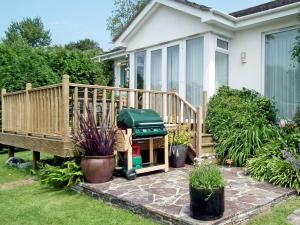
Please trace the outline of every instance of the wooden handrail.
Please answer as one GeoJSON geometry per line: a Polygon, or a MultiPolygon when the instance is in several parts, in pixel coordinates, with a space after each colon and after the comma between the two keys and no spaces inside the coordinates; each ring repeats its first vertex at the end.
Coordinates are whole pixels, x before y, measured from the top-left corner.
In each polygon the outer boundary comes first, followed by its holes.
{"type": "Polygon", "coordinates": [[[201,151],[201,136],[205,129],[204,122],[207,109],[207,93],[203,92],[203,106],[199,108],[195,107],[175,92],[136,89],[82,84],[69,83],[69,76],[64,75],[62,83],[35,88],[31,88],[31,84],[26,84],[26,90],[9,93],[2,89],[2,132],[10,132],[28,135],[40,135],[49,138],[59,138],[65,142],[70,141],[70,132],[76,132],[78,128],[78,113],[82,113],[85,117],[87,115],[85,106],[91,107],[95,119],[97,123],[106,119],[106,113],[110,114],[110,124],[116,123],[117,114],[124,108],[133,107],[147,109],[145,108],[153,109],[159,113],[166,124],[175,124],[179,130],[184,123],[193,134],[194,146],[198,155],[201,151]]]}

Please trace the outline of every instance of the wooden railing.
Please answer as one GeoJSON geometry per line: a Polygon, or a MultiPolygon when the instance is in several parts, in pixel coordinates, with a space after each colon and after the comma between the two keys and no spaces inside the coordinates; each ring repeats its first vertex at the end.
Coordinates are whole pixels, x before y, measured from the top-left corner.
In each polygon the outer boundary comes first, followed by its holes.
{"type": "MultiPolygon", "coordinates": [[[[206,131],[203,124],[206,107],[200,107],[196,108],[182,98],[175,92],[152,91],[148,90],[132,89],[94,85],[90,85],[69,83],[69,77],[65,75],[61,84],[42,87],[33,89],[30,84],[27,84],[26,90],[12,93],[7,93],[3,88],[2,93],[2,132],[21,134],[26,135],[60,139],[64,141],[69,141],[71,133],[78,129],[78,114],[87,115],[87,107],[92,110],[98,124],[101,120],[105,120],[107,115],[109,115],[111,125],[115,124],[118,113],[124,108],[135,107],[133,108],[153,109],[159,113],[166,124],[174,124],[179,128],[184,124],[193,133],[194,139],[193,144],[196,150],[196,153],[201,151],[201,134],[206,131]]],[[[207,100],[207,96],[204,92],[204,106],[206,106],[207,100]]]]}

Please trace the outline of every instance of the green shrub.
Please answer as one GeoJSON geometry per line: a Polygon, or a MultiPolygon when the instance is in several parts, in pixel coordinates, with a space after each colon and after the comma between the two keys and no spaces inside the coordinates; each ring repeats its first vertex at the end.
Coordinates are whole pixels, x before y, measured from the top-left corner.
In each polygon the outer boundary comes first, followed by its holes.
{"type": "Polygon", "coordinates": [[[293,188],[300,194],[300,155],[299,148],[298,144],[300,143],[300,131],[298,127],[288,126],[280,131],[281,137],[276,139],[271,140],[271,141],[258,150],[258,154],[247,162],[247,169],[249,174],[254,178],[261,181],[266,181],[276,185],[293,188]]]}
{"type": "Polygon", "coordinates": [[[168,136],[169,140],[169,144],[172,145],[183,145],[187,146],[190,143],[192,135],[190,131],[189,132],[186,126],[182,126],[180,130],[178,132],[174,132],[168,136]]]}
{"type": "Polygon", "coordinates": [[[192,187],[197,189],[202,188],[211,190],[215,188],[221,188],[225,186],[225,183],[222,174],[220,170],[217,166],[211,164],[203,163],[201,164],[196,166],[195,169],[190,172],[189,177],[189,182],[191,186],[192,187]]]}
{"type": "Polygon", "coordinates": [[[228,87],[222,87],[218,90],[217,94],[212,97],[209,103],[206,124],[209,132],[213,134],[216,145],[216,152],[221,162],[225,164],[228,159],[233,160],[233,165],[238,166],[245,166],[246,160],[256,155],[256,149],[260,148],[265,143],[272,137],[278,136],[278,130],[273,126],[276,120],[276,111],[273,102],[257,93],[257,92],[245,89],[240,90],[232,89],[228,87]]]}
{"type": "Polygon", "coordinates": [[[298,126],[300,126],[300,104],[297,108],[297,110],[295,114],[293,119],[298,126]]]}
{"type": "Polygon", "coordinates": [[[40,169],[38,173],[38,177],[41,184],[51,186],[56,188],[67,187],[72,186],[78,183],[83,182],[83,173],[80,166],[74,161],[68,161],[64,163],[62,167],[53,166],[46,164],[43,165],[40,169]]]}

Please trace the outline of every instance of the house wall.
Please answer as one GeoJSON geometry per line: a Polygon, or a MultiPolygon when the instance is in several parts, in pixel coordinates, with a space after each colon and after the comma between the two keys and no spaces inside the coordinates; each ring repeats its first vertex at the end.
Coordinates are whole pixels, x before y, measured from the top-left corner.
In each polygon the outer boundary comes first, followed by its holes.
{"type": "Polygon", "coordinates": [[[128,37],[124,44],[127,48],[127,51],[131,51],[157,45],[161,43],[164,43],[180,39],[197,34],[203,34],[210,31],[214,31],[230,37],[231,33],[221,29],[217,28],[213,28],[209,25],[201,23],[201,19],[197,17],[181,12],[175,9],[170,8],[166,6],[161,5],[154,11],[144,23],[139,25],[136,31],[132,32],[133,35],[128,37]]]}
{"type": "Polygon", "coordinates": [[[233,37],[231,41],[230,57],[229,80],[229,84],[231,87],[240,89],[240,88],[244,87],[255,90],[263,94],[264,94],[264,39],[265,33],[269,33],[297,25],[299,24],[299,20],[295,16],[278,21],[274,21],[270,23],[250,29],[236,32],[233,37]],[[246,63],[241,63],[241,55],[242,51],[246,53],[246,63]]]}

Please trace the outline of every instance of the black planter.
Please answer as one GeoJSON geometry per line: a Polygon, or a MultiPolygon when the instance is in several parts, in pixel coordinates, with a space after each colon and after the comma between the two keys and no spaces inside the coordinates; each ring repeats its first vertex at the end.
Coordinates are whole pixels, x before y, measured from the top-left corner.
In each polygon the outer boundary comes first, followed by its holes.
{"type": "Polygon", "coordinates": [[[176,168],[180,168],[185,166],[185,163],[187,155],[187,146],[183,145],[174,145],[173,147],[172,145],[170,151],[171,149],[169,160],[170,166],[176,168]]]}
{"type": "Polygon", "coordinates": [[[192,217],[199,220],[214,220],[218,219],[223,216],[224,208],[224,188],[213,189],[212,195],[210,189],[196,189],[190,186],[190,213],[191,217],[192,217]]]}

